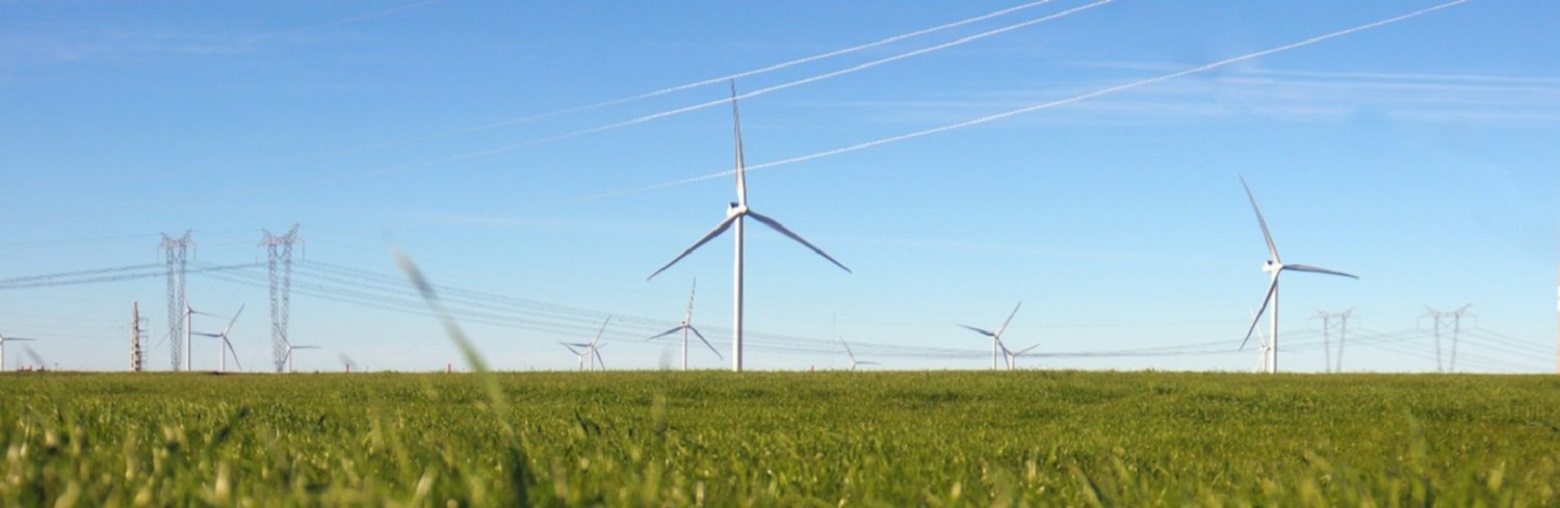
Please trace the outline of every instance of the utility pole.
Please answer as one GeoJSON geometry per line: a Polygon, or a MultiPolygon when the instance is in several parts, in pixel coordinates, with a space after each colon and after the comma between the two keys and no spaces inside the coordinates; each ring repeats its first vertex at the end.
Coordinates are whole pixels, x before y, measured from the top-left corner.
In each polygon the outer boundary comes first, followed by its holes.
{"type": "Polygon", "coordinates": [[[1339,344],[1336,359],[1336,363],[1335,372],[1342,372],[1342,365],[1344,346],[1346,340],[1348,320],[1352,317],[1353,307],[1338,314],[1341,319],[1341,327],[1339,344]]]}
{"type": "Polygon", "coordinates": [[[1331,356],[1330,331],[1332,327],[1331,322],[1332,314],[1322,310],[1318,310],[1316,316],[1312,319],[1321,319],[1323,323],[1324,347],[1324,372],[1331,373],[1331,367],[1332,363],[1331,356]]]}
{"type": "Polygon", "coordinates": [[[267,248],[268,258],[269,286],[274,366],[277,373],[283,372],[287,363],[290,341],[288,335],[290,304],[290,283],[292,263],[292,246],[303,242],[298,236],[299,224],[295,223],[285,235],[275,235],[262,228],[263,237],[258,246],[267,248]]]}
{"type": "Polygon", "coordinates": [[[187,369],[189,364],[187,338],[185,345],[179,342],[180,337],[185,335],[184,313],[188,302],[185,290],[185,277],[188,249],[193,243],[190,237],[192,231],[188,230],[180,238],[173,238],[164,233],[159,248],[164,254],[164,258],[167,269],[167,280],[169,339],[171,350],[171,370],[178,371],[183,367],[187,369]]]}

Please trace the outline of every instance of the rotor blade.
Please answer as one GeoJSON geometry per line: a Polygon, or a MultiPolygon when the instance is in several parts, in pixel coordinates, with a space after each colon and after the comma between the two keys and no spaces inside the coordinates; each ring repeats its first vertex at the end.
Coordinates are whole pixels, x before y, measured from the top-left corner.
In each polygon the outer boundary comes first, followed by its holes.
{"type": "Polygon", "coordinates": [[[647,341],[666,336],[672,334],[681,330],[684,328],[684,325],[679,325],[659,334],[650,337],[644,340],[647,341]]]}
{"type": "MultiPolygon", "coordinates": [[[[601,358],[601,355],[599,353],[592,355],[597,364],[599,365],[602,370],[606,370],[604,362],[601,358]]],[[[598,349],[599,352],[599,348],[598,349]]]]}
{"type": "Polygon", "coordinates": [[[599,341],[601,337],[604,333],[604,331],[612,316],[609,315],[606,319],[598,332],[598,334],[595,338],[590,344],[593,349],[599,341]]]}
{"type": "Polygon", "coordinates": [[[691,321],[691,315],[694,304],[696,292],[696,278],[695,278],[690,292],[690,296],[687,308],[685,314],[685,324],[691,321]]]}
{"type": "Polygon", "coordinates": [[[995,336],[993,332],[967,325],[960,324],[959,326],[976,332],[982,335],[990,337],[995,336]]]}
{"type": "Polygon", "coordinates": [[[776,221],[768,217],[750,210],[747,213],[760,222],[774,229],[784,235],[802,244],[842,269],[849,273],[853,273],[850,269],[798,235],[792,232],[776,221]]]}
{"type": "Polygon", "coordinates": [[[1022,305],[1022,301],[1019,301],[1010,315],[996,332],[995,335],[1000,336],[1005,330],[1022,305]]]}
{"type": "Polygon", "coordinates": [[[191,335],[206,337],[216,338],[220,338],[222,336],[221,334],[201,332],[190,332],[191,335]]]}
{"type": "Polygon", "coordinates": [[[697,329],[690,325],[688,325],[688,330],[692,331],[714,354],[716,354],[719,359],[724,360],[723,356],[697,329]]]}
{"type": "Polygon", "coordinates": [[[731,82],[731,88],[735,142],[735,166],[736,188],[739,206],[746,206],[746,194],[744,160],[737,98],[734,78],[731,82]]]}
{"type": "Polygon", "coordinates": [[[225,337],[222,337],[222,341],[232,355],[233,359],[235,363],[238,367],[241,372],[243,369],[241,363],[237,354],[230,341],[225,337]]]}
{"type": "Polygon", "coordinates": [[[560,340],[559,344],[563,345],[575,355],[581,355],[582,353],[573,345],[569,343],[561,342],[560,340]]]}
{"type": "Polygon", "coordinates": [[[1242,176],[1240,180],[1256,215],[1258,221],[1263,233],[1270,252],[1271,260],[1276,263],[1281,261],[1275,245],[1268,228],[1253,195],[1242,176]]]}
{"type": "Polygon", "coordinates": [[[1328,274],[1352,278],[1358,280],[1358,276],[1352,274],[1314,266],[1299,264],[1282,265],[1282,269],[1306,272],[1328,274]]]}
{"type": "Polygon", "coordinates": [[[1249,340],[1250,337],[1255,330],[1260,321],[1262,315],[1272,300],[1278,283],[1278,279],[1277,274],[1275,274],[1270,285],[1262,304],[1255,315],[1251,325],[1239,349],[1242,350],[1249,340]]]}
{"type": "Polygon", "coordinates": [[[292,346],[291,349],[322,349],[322,346],[304,345],[298,345],[296,346],[292,346]]]}
{"type": "Polygon", "coordinates": [[[33,361],[37,363],[40,369],[47,369],[47,362],[34,350],[29,346],[23,346],[24,350],[33,361]]]}
{"type": "Polygon", "coordinates": [[[849,347],[847,343],[842,340],[842,344],[845,348],[849,357],[853,363],[857,363],[852,351],[849,347]]]}
{"type": "Polygon", "coordinates": [[[0,337],[0,341],[35,341],[38,340],[33,338],[17,337],[0,337]]]}
{"type": "Polygon", "coordinates": [[[650,280],[660,273],[666,270],[704,244],[718,236],[729,228],[734,221],[742,216],[739,214],[729,216],[708,232],[691,246],[687,248],[675,258],[655,271],[646,280],[650,280]]]}
{"type": "Polygon", "coordinates": [[[1017,357],[1022,355],[1038,347],[1041,344],[1036,344],[1029,347],[1013,353],[1013,356],[1017,357]]]}
{"type": "Polygon", "coordinates": [[[223,329],[222,335],[226,336],[231,329],[236,323],[236,321],[241,314],[244,308],[244,305],[241,305],[240,309],[234,315],[227,326],[223,329]]]}

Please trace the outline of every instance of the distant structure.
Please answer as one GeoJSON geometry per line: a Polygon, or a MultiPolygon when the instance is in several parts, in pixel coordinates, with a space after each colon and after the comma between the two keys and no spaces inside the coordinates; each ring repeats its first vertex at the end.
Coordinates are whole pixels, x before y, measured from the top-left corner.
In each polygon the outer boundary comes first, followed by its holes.
{"type": "Polygon", "coordinates": [[[178,371],[188,367],[187,352],[183,350],[184,344],[180,343],[179,338],[185,336],[184,311],[189,303],[185,291],[185,280],[188,248],[192,245],[191,231],[187,230],[182,236],[176,239],[164,234],[159,248],[164,254],[164,258],[167,269],[167,280],[169,339],[171,350],[171,370],[178,371]]]}
{"type": "Polygon", "coordinates": [[[285,371],[290,359],[290,341],[288,335],[290,300],[290,285],[293,245],[303,243],[298,236],[299,225],[295,223],[285,235],[275,235],[262,228],[263,238],[258,245],[267,249],[268,256],[269,288],[272,331],[273,359],[275,372],[280,373],[285,371]]]}
{"type": "Polygon", "coordinates": [[[1323,326],[1324,348],[1324,372],[1341,372],[1344,343],[1346,339],[1348,319],[1352,316],[1353,308],[1334,314],[1319,309],[1314,319],[1322,319],[1323,326]],[[1336,328],[1340,330],[1338,347],[1336,356],[1332,355],[1331,332],[1336,328]],[[1336,359],[1336,366],[1333,364],[1336,359]]]}
{"type": "Polygon", "coordinates": [[[141,343],[141,324],[144,319],[139,316],[138,302],[133,302],[132,310],[131,333],[130,372],[142,372],[144,364],[144,352],[141,343]]]}
{"type": "Polygon", "coordinates": [[[1469,315],[1468,309],[1472,304],[1467,304],[1453,311],[1444,311],[1427,307],[1427,313],[1420,317],[1434,319],[1434,335],[1436,343],[1436,354],[1438,371],[1445,372],[1455,372],[1455,364],[1457,353],[1458,340],[1460,333],[1461,321],[1464,316],[1469,315]],[[1442,355],[1441,328],[1444,322],[1452,328],[1452,338],[1450,360],[1443,368],[1442,355]]]}

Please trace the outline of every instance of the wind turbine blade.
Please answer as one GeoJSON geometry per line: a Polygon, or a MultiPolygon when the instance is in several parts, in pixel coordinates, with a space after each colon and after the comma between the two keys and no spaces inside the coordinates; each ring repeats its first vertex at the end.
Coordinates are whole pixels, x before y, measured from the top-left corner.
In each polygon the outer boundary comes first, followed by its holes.
{"type": "Polygon", "coordinates": [[[666,336],[682,330],[686,325],[679,325],[659,334],[650,337],[644,340],[647,341],[666,336]]]}
{"type": "Polygon", "coordinates": [[[996,331],[995,335],[1000,336],[1005,330],[1022,305],[1022,301],[1019,301],[1010,315],[1003,323],[1000,328],[996,331]]]}
{"type": "Polygon", "coordinates": [[[300,345],[296,346],[293,346],[292,349],[321,349],[321,346],[305,345],[300,345]]]}
{"type": "Polygon", "coordinates": [[[1020,356],[1038,347],[1041,344],[1036,344],[1029,347],[1013,353],[1013,356],[1020,356]]]}
{"type": "Polygon", "coordinates": [[[228,325],[224,329],[221,333],[225,338],[231,329],[236,323],[236,321],[241,314],[244,308],[242,304],[240,308],[231,319],[228,325]]]}
{"type": "Polygon", "coordinates": [[[731,82],[731,90],[733,114],[735,143],[735,167],[736,187],[739,206],[746,206],[746,192],[744,162],[742,140],[740,129],[740,120],[734,78],[731,82]]]}
{"type": "Polygon", "coordinates": [[[842,344],[845,348],[849,357],[853,363],[858,363],[855,358],[852,351],[849,347],[847,343],[842,340],[842,344]]]}
{"type": "Polygon", "coordinates": [[[716,354],[719,359],[724,360],[723,355],[707,340],[705,338],[698,330],[690,325],[688,325],[687,329],[691,331],[715,354],[716,354]]]}
{"type": "Polygon", "coordinates": [[[35,341],[38,340],[33,338],[17,337],[4,337],[0,339],[0,340],[7,341],[35,341]]]}
{"type": "Polygon", "coordinates": [[[959,326],[976,332],[984,336],[990,337],[996,335],[992,332],[979,328],[967,325],[960,324],[959,326]]]}
{"type": "Polygon", "coordinates": [[[238,367],[241,372],[243,369],[241,363],[237,354],[230,341],[223,335],[222,340],[223,344],[227,347],[228,351],[231,353],[235,363],[238,367]]]}
{"type": "MultiPolygon", "coordinates": [[[[606,370],[606,367],[599,353],[592,355],[597,364],[599,365],[602,370],[606,370]]],[[[598,350],[599,352],[599,347],[598,350]]]]}
{"type": "Polygon", "coordinates": [[[26,353],[37,365],[41,369],[47,370],[47,362],[33,349],[29,346],[23,346],[23,348],[26,353]]]}
{"type": "Polygon", "coordinates": [[[1280,258],[1275,245],[1268,228],[1253,195],[1243,177],[1239,178],[1251,204],[1263,233],[1270,252],[1271,260],[1276,263],[1280,262],[1280,258]]]}
{"type": "Polygon", "coordinates": [[[191,332],[190,331],[191,335],[206,337],[219,338],[223,336],[221,334],[201,332],[191,332]]]}
{"type": "Polygon", "coordinates": [[[1352,278],[1358,280],[1358,276],[1351,274],[1334,270],[1314,266],[1299,264],[1282,265],[1282,269],[1289,270],[1327,274],[1352,278]]]}
{"type": "Polygon", "coordinates": [[[707,233],[691,246],[686,249],[675,258],[663,266],[658,269],[647,278],[647,281],[652,279],[688,255],[701,246],[718,236],[729,228],[734,221],[741,217],[740,213],[728,217],[707,233]]]}
{"type": "Polygon", "coordinates": [[[581,353],[575,346],[569,343],[561,342],[560,340],[559,344],[563,345],[575,355],[580,355],[581,353]]]}
{"type": "Polygon", "coordinates": [[[1278,278],[1276,272],[1273,277],[1268,290],[1262,304],[1257,311],[1239,350],[1243,350],[1253,332],[1255,331],[1262,315],[1272,300],[1278,283],[1278,278]]]}
{"type": "Polygon", "coordinates": [[[603,324],[599,330],[597,335],[590,344],[590,347],[595,348],[601,337],[604,333],[604,331],[612,316],[609,315],[603,323],[603,324]]]}
{"type": "Polygon", "coordinates": [[[776,221],[768,217],[753,211],[749,210],[748,215],[786,236],[802,244],[842,269],[849,273],[853,273],[850,269],[820,249],[793,232],[789,230],[776,221]]]}

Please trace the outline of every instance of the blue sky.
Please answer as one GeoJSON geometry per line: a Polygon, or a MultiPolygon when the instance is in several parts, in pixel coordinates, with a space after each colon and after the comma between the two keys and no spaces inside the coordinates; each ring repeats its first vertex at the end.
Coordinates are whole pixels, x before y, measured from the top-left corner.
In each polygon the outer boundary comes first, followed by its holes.
{"type": "MultiPolygon", "coordinates": [[[[1322,372],[1327,364],[1318,312],[1354,309],[1344,370],[1433,371],[1439,368],[1425,307],[1451,310],[1470,303],[1457,370],[1546,373],[1555,368],[1555,286],[1560,234],[1560,60],[1552,31],[1560,11],[1551,1],[1467,2],[1403,20],[1163,80],[1154,79],[1434,7],[1437,2],[967,2],[919,5],[890,2],[465,3],[451,2],[0,3],[0,173],[8,212],[0,217],[0,280],[129,266],[124,280],[0,289],[0,333],[40,340],[7,344],[7,369],[31,362],[22,345],[61,369],[118,370],[126,365],[130,303],[141,302],[149,369],[169,368],[165,279],[155,274],[161,235],[193,230],[196,266],[264,262],[259,232],[302,224],[290,333],[295,343],[322,346],[295,359],[299,370],[339,370],[342,354],[367,369],[428,370],[461,365],[455,348],[402,283],[386,248],[392,240],[453,295],[450,304],[495,368],[574,369],[574,357],[556,342],[588,340],[609,314],[603,358],[614,369],[677,365],[671,342],[641,340],[679,321],[694,278],[700,289],[693,322],[729,357],[732,242],[723,236],[648,283],[644,278],[721,220],[733,192],[729,85],[723,81],[633,100],[617,101],[846,49],[1024,5],[1003,15],[737,79],[742,117],[752,207],[782,222],[855,270],[850,275],[751,221],[747,241],[748,368],[843,368],[849,363],[830,337],[844,336],[860,356],[896,370],[989,368],[989,342],[955,325],[995,326],[1022,300],[1007,337],[1014,348],[1041,344],[1021,365],[1041,368],[1251,370],[1257,348],[1234,352],[1264,292],[1266,248],[1237,177],[1251,184],[1285,260],[1356,273],[1360,281],[1291,272],[1282,286],[1281,368],[1322,372]]],[[[191,306],[220,315],[245,309],[232,338],[246,369],[265,369],[271,360],[265,269],[188,275],[191,306]]],[[[216,349],[196,339],[194,366],[214,368],[216,349]]],[[[695,349],[695,368],[724,368],[728,363],[695,349]]],[[[221,317],[196,317],[196,330],[221,328],[221,317]]]]}

